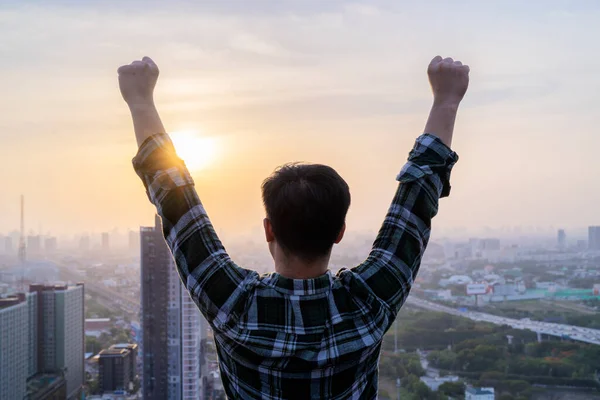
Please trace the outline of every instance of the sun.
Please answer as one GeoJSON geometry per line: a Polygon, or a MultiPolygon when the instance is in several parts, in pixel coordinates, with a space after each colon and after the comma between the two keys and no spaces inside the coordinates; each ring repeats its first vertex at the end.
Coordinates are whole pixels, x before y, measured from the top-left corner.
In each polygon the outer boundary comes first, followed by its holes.
{"type": "Polygon", "coordinates": [[[195,171],[207,168],[215,160],[217,149],[216,141],[214,138],[202,136],[197,132],[193,131],[176,131],[169,134],[179,157],[184,160],[189,170],[195,171]]]}

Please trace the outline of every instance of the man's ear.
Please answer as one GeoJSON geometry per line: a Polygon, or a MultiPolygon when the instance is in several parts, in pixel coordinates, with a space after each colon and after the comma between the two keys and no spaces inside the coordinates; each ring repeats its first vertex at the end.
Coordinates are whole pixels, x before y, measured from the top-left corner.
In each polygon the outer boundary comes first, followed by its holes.
{"type": "Polygon", "coordinates": [[[265,234],[266,241],[269,243],[274,242],[275,238],[270,220],[268,218],[264,218],[263,223],[265,234]]]}
{"type": "Polygon", "coordinates": [[[339,234],[334,243],[336,244],[340,243],[343,238],[345,232],[346,226],[345,222],[341,229],[339,234]]]}

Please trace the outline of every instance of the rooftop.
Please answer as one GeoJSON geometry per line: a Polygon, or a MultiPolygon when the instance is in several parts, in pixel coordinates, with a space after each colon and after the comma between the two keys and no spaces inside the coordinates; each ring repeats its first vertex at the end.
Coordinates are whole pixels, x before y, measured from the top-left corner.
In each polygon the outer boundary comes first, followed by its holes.
{"type": "Polygon", "coordinates": [[[138,346],[137,344],[133,343],[121,343],[119,344],[115,344],[110,347],[112,349],[122,349],[137,350],[138,346]]]}
{"type": "Polygon", "coordinates": [[[119,357],[117,356],[123,357],[130,353],[129,349],[125,349],[109,348],[109,349],[102,350],[99,354],[100,358],[109,357],[119,357]]]}
{"type": "Polygon", "coordinates": [[[77,283],[76,285],[58,284],[54,285],[36,284],[32,284],[28,287],[30,292],[49,291],[64,291],[71,290],[75,289],[80,286],[84,286],[84,284],[82,283],[77,283]]]}
{"type": "Polygon", "coordinates": [[[27,380],[27,385],[28,399],[44,399],[46,395],[65,383],[64,379],[61,375],[55,374],[42,373],[34,376],[27,380]]]}
{"type": "Polygon", "coordinates": [[[110,322],[110,318],[87,318],[86,317],[85,322],[110,322]]]}
{"type": "Polygon", "coordinates": [[[21,303],[25,301],[26,297],[24,293],[18,293],[18,294],[0,298],[0,309],[7,308],[21,303]]]}
{"type": "Polygon", "coordinates": [[[493,395],[494,393],[494,389],[492,388],[483,388],[467,387],[466,390],[467,393],[478,395],[493,395]]]}

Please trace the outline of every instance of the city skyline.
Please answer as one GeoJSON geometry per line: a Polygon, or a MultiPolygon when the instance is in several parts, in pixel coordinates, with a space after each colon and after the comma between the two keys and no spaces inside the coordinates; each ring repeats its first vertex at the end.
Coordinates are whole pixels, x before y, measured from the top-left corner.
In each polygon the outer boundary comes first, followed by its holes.
{"type": "MultiPolygon", "coordinates": [[[[570,226],[562,224],[516,225],[483,226],[470,228],[464,226],[446,227],[436,227],[432,235],[437,240],[463,240],[476,237],[498,237],[506,239],[525,237],[544,239],[550,239],[555,237],[558,230],[564,230],[568,235],[568,239],[587,237],[589,227],[600,225],[590,220],[590,223],[578,226],[570,226]]],[[[112,240],[116,237],[117,247],[129,247],[131,243],[131,234],[137,235],[145,225],[141,224],[133,227],[124,226],[116,227],[107,230],[93,229],[87,229],[61,232],[50,227],[42,231],[32,229],[26,230],[24,236],[26,241],[35,239],[44,241],[48,239],[58,239],[73,244],[85,238],[88,247],[94,243],[98,246],[102,243],[102,236],[108,233],[111,242],[110,247],[112,247],[112,240]]],[[[229,230],[216,228],[225,239],[234,241],[251,239],[255,241],[263,242],[263,226],[255,224],[242,231],[229,230]]],[[[350,228],[346,230],[348,236],[359,235],[377,235],[377,229],[354,229],[350,228]]],[[[18,238],[20,232],[18,228],[7,230],[0,230],[0,238],[18,238]]],[[[17,247],[18,242],[12,244],[17,247]]]]}
{"type": "Polygon", "coordinates": [[[2,169],[3,194],[0,198],[0,232],[18,227],[18,195],[27,197],[27,227],[56,227],[56,233],[148,225],[154,215],[130,162],[136,151],[132,129],[116,83],[116,67],[138,56],[152,55],[162,70],[155,98],[169,132],[192,132],[213,147],[212,162],[193,172],[199,193],[217,229],[245,232],[262,222],[263,212],[259,191],[262,180],[278,165],[295,159],[332,164],[349,183],[354,198],[348,217],[349,230],[376,230],[382,221],[396,186],[394,179],[415,139],[422,130],[431,100],[424,67],[434,54],[451,55],[471,64],[471,88],[460,111],[454,144],[461,159],[453,171],[451,197],[443,200],[434,227],[442,231],[461,226],[542,225],[554,220],[562,227],[586,226],[600,219],[600,188],[594,188],[595,150],[599,145],[595,108],[600,99],[599,57],[588,53],[600,28],[595,24],[600,8],[595,2],[505,2],[496,5],[461,2],[431,5],[384,2],[262,2],[250,7],[239,2],[197,5],[181,1],[167,8],[157,3],[149,11],[136,1],[75,4],[65,1],[23,3],[12,1],[0,7],[3,64],[0,68],[3,116],[0,156],[10,168],[2,169]]]}

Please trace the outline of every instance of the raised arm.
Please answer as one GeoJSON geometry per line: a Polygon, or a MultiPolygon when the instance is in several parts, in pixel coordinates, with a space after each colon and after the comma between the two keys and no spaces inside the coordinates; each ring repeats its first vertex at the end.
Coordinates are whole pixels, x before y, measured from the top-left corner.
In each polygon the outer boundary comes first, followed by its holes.
{"type": "Polygon", "coordinates": [[[121,93],[131,112],[138,147],[141,147],[144,142],[153,135],[160,133],[165,133],[165,130],[155,105],[153,94],[159,75],[159,71],[158,67],[150,57],[145,57],[140,61],[135,61],[130,64],[122,66],[118,69],[118,76],[121,93]]]}
{"type": "Polygon", "coordinates": [[[373,293],[387,305],[394,315],[404,303],[418,271],[422,257],[429,239],[432,218],[437,214],[439,198],[448,196],[450,191],[449,179],[451,170],[458,157],[450,148],[458,107],[467,89],[469,68],[449,58],[443,59],[438,56],[432,60],[428,68],[428,73],[434,97],[433,103],[425,129],[425,133],[417,139],[406,163],[397,178],[400,183],[386,217],[367,260],[352,271],[364,281],[373,293]]]}
{"type": "Polygon", "coordinates": [[[238,317],[245,303],[246,289],[258,278],[256,273],[237,267],[230,259],[216,234],[195,190],[193,181],[183,161],[177,157],[174,147],[164,128],[154,104],[153,93],[159,74],[158,66],[149,57],[118,68],[120,91],[130,109],[139,150],[132,162],[145,187],[150,200],[155,206],[162,220],[164,237],[173,254],[179,274],[191,296],[214,329],[225,329],[229,322],[238,317]]]}
{"type": "Polygon", "coordinates": [[[425,128],[425,133],[429,133],[438,137],[446,146],[451,147],[453,133],[458,107],[468,88],[470,68],[459,61],[455,61],[451,58],[441,59],[443,58],[437,55],[430,63],[428,69],[428,74],[434,97],[433,104],[425,128]]]}

